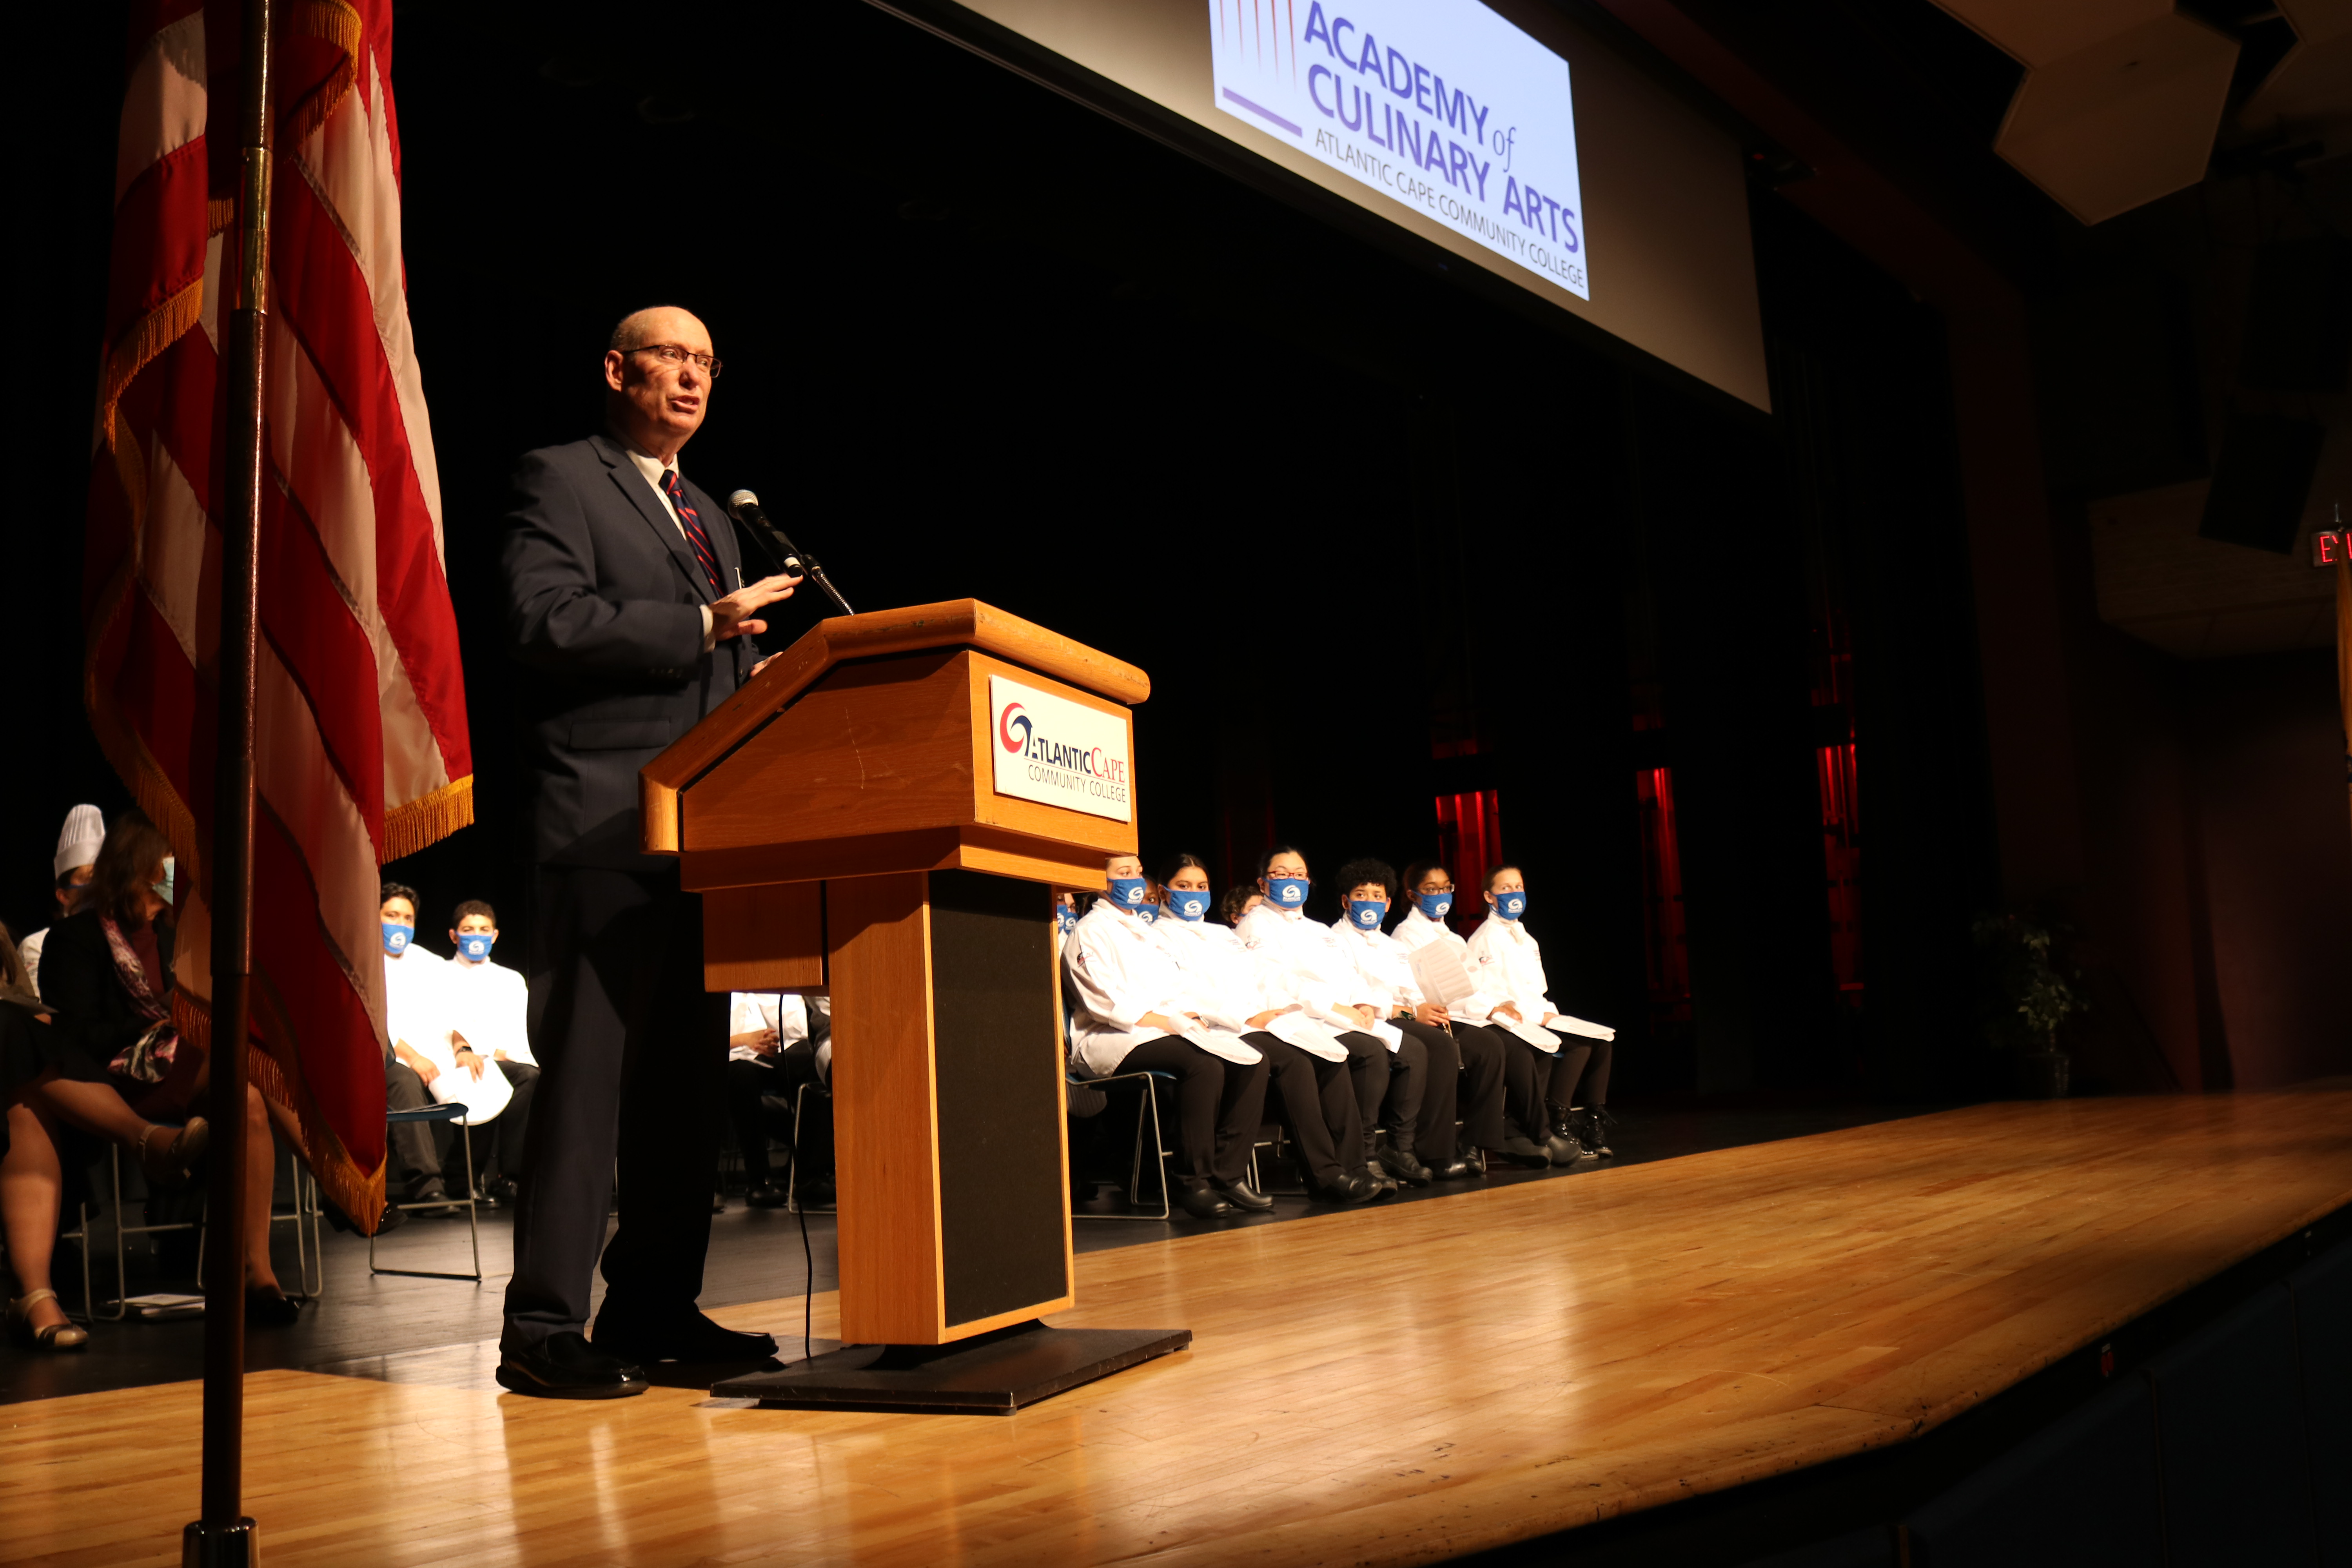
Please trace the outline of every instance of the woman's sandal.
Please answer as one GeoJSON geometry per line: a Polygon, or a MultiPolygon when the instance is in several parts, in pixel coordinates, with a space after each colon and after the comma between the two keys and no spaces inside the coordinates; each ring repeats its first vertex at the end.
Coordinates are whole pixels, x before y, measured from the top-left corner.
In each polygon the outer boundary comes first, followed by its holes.
{"type": "Polygon", "coordinates": [[[142,1137],[138,1151],[142,1171],[150,1184],[174,1187],[185,1185],[191,1178],[194,1165],[208,1145],[209,1124],[203,1117],[193,1117],[174,1134],[169,1127],[151,1126],[142,1137]],[[171,1135],[159,1141],[157,1133],[171,1135]]]}
{"type": "Polygon", "coordinates": [[[26,1348],[49,1352],[83,1349],[89,1339],[88,1331],[69,1321],[36,1329],[30,1321],[30,1310],[44,1300],[58,1301],[56,1291],[43,1288],[8,1303],[5,1315],[9,1334],[26,1348]]]}

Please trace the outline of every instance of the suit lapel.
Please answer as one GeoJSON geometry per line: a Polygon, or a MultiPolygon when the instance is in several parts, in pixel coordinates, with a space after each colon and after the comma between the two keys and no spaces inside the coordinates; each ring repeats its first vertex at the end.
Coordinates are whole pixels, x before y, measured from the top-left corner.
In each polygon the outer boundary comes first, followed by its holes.
{"type": "Polygon", "coordinates": [[[592,443],[608,468],[610,479],[655,533],[700,602],[709,603],[712,597],[699,563],[674,518],[622,447],[604,435],[592,437],[592,443]]]}

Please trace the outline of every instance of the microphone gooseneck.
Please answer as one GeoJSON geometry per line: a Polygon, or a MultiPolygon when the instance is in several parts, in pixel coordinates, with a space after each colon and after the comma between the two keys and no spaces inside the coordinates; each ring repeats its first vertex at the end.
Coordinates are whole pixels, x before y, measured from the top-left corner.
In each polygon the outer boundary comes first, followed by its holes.
{"type": "Polygon", "coordinates": [[[753,491],[740,488],[728,495],[726,504],[730,515],[761,540],[779,570],[799,572],[824,591],[845,614],[856,613],[827,576],[814,556],[798,548],[765,513],[753,491]]]}

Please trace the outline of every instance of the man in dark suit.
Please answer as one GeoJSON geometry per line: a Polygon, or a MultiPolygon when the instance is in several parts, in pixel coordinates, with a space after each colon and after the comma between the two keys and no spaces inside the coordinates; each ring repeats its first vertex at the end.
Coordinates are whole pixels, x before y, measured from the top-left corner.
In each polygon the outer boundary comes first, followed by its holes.
{"type": "Polygon", "coordinates": [[[631,314],[614,331],[605,358],[606,433],[522,457],[503,555],[509,637],[527,731],[534,910],[530,971],[531,1046],[543,1069],[527,1142],[498,1381],[514,1393],[574,1399],[642,1393],[646,1362],[756,1360],[774,1352],[772,1338],[721,1330],[698,1310],[715,1180],[729,997],[703,990],[700,897],[680,890],[676,860],[639,852],[638,769],[730,695],[754,668],[761,609],[791,595],[796,576],[745,581],[734,537],[718,503],[677,472],[677,453],[700,426],[719,366],[704,324],[684,310],[662,306],[631,314]],[[601,1250],[608,1294],[586,1339],[592,1275],[601,1250]],[[616,1151],[620,1168],[620,1227],[605,1246],[616,1151]]]}

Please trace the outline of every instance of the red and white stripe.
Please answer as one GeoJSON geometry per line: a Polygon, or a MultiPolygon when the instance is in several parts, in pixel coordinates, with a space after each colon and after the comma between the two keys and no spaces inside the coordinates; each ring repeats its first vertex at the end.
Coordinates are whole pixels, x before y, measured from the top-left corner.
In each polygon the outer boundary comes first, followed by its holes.
{"type": "MultiPolygon", "coordinates": [[[[255,1063],[257,1079],[301,1120],[310,1163],[334,1200],[356,1218],[376,1214],[383,1183],[383,973],[378,932],[378,868],[471,820],[471,772],[457,641],[444,571],[437,470],[404,298],[389,0],[296,0],[277,46],[278,110],[268,317],[257,764],[255,1063]]],[[[222,387],[222,226],[235,219],[234,159],[209,143],[210,82],[235,69],[236,1],[150,0],[133,6],[134,51],[121,121],[105,367],[94,444],[86,595],[88,706],[102,744],[173,842],[184,872],[178,965],[185,1022],[202,1030],[210,987],[205,933],[215,699],[224,477],[213,430],[222,387]]]]}

